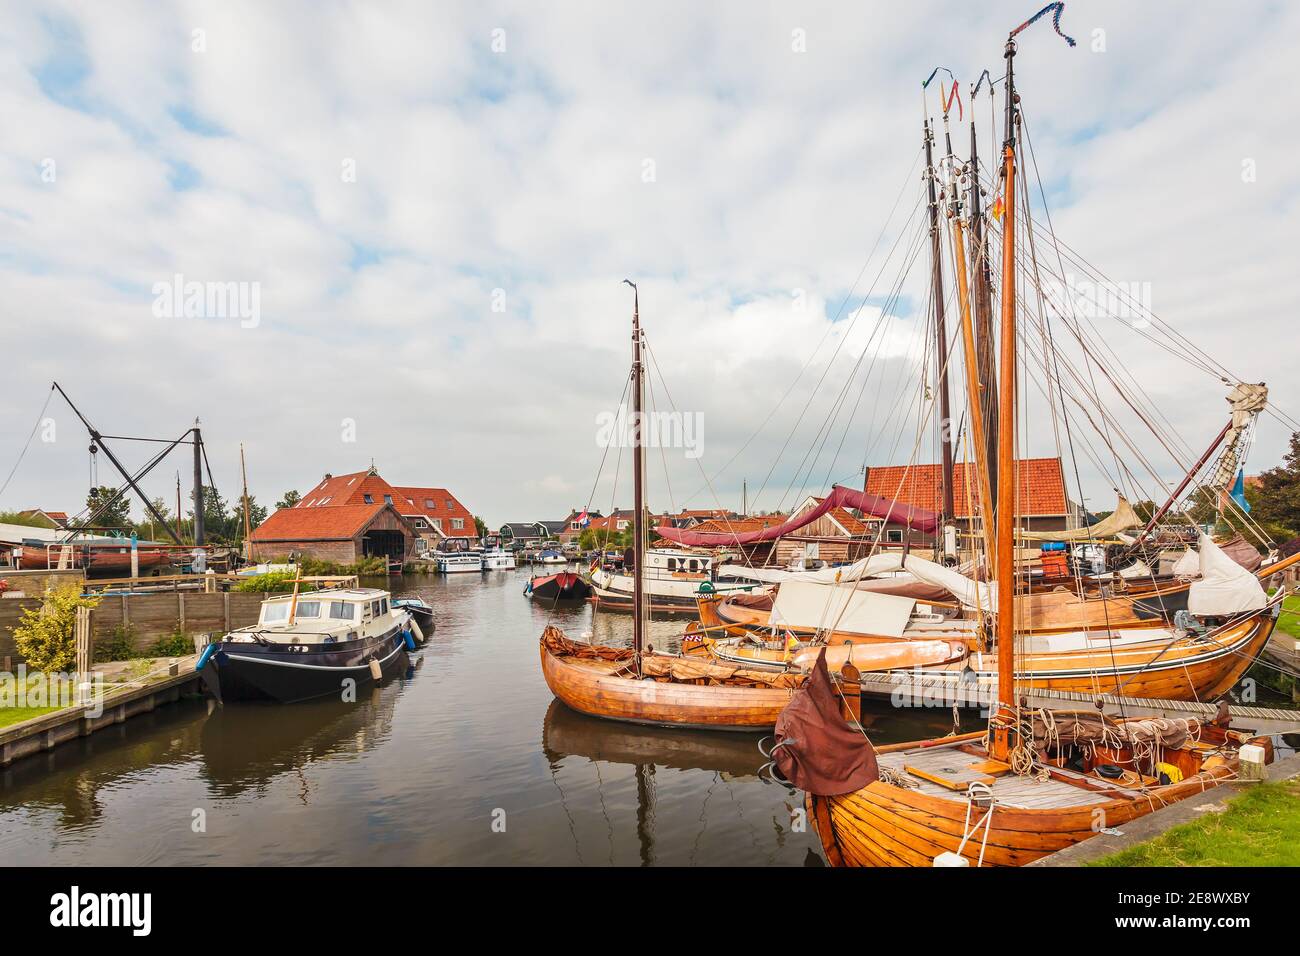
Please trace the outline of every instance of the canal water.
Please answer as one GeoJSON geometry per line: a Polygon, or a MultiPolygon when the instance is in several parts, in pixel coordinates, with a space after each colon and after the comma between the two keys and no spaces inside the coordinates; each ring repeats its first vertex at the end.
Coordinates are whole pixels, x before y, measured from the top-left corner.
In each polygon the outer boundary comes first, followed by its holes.
{"type": "MultiPolygon", "coordinates": [[[[812,829],[798,833],[791,812],[799,798],[759,779],[757,735],[647,729],[585,717],[554,701],[540,673],[537,638],[548,621],[601,643],[631,644],[630,617],[581,607],[551,611],[522,595],[529,572],[522,570],[393,579],[393,593],[420,594],[436,608],[437,630],[428,646],[415,654],[406,675],[367,692],[354,705],[331,701],[284,706],[183,701],[43,754],[18,761],[0,773],[0,861],[13,865],[523,864],[544,865],[822,865],[821,850],[812,829]]],[[[864,705],[864,719],[875,742],[915,739],[951,730],[950,713],[864,705]]],[[[652,621],[650,642],[674,650],[683,621],[652,621]]]]}

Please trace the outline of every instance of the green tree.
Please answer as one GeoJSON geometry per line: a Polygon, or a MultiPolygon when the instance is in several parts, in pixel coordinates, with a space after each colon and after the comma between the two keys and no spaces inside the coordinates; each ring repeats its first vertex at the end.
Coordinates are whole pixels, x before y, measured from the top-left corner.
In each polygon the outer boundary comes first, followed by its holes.
{"type": "Polygon", "coordinates": [[[6,524],[49,529],[55,526],[49,520],[37,515],[24,515],[16,511],[0,511],[0,524],[6,524]]]}
{"type": "MultiPolygon", "coordinates": [[[[203,512],[205,537],[213,542],[229,543],[242,533],[242,511],[236,509],[232,510],[215,487],[205,485],[203,490],[204,498],[203,512]]],[[[189,515],[192,524],[194,513],[192,506],[189,515]]]]}
{"type": "Polygon", "coordinates": [[[1279,543],[1300,534],[1300,431],[1290,437],[1290,447],[1281,464],[1260,474],[1258,486],[1247,489],[1246,496],[1252,507],[1251,516],[1268,530],[1279,543]]]}
{"type": "MultiPolygon", "coordinates": [[[[148,510],[144,508],[141,520],[134,525],[142,537],[152,540],[161,540],[167,536],[167,532],[163,528],[153,517],[148,510]]],[[[174,528],[173,517],[164,499],[159,496],[151,500],[153,507],[169,526],[174,528]]]]}
{"type": "Polygon", "coordinates": [[[41,607],[37,609],[23,609],[21,621],[13,628],[14,643],[30,668],[48,673],[68,670],[75,665],[75,630],[76,611],[78,607],[95,608],[99,603],[99,597],[83,596],[81,586],[75,582],[68,582],[48,591],[41,607]]]}
{"type": "Polygon", "coordinates": [[[128,529],[133,525],[130,519],[130,499],[124,494],[119,496],[115,488],[102,486],[91,489],[87,497],[88,517],[94,515],[101,505],[106,505],[105,509],[93,518],[92,525],[99,527],[108,527],[128,529]]]}
{"type": "Polygon", "coordinates": [[[488,534],[488,529],[486,524],[482,518],[478,516],[473,516],[476,531],[476,535],[480,538],[488,534]]]}
{"type": "Polygon", "coordinates": [[[294,507],[301,501],[301,494],[296,490],[289,490],[283,494],[282,498],[276,504],[277,510],[286,509],[294,507]]]}

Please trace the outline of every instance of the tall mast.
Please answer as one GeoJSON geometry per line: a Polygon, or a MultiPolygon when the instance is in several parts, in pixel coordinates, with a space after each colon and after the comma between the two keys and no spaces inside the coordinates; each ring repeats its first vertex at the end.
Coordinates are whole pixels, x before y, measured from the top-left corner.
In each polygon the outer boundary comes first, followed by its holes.
{"type": "MultiPolygon", "coordinates": [[[[981,525],[987,559],[991,561],[995,552],[992,523],[993,507],[988,465],[989,451],[984,430],[985,382],[979,370],[968,280],[961,197],[958,188],[950,138],[946,135],[949,169],[948,196],[949,200],[948,213],[952,225],[951,229],[963,344],[963,353],[972,442],[975,449],[976,476],[980,502],[981,525]]],[[[971,180],[971,190],[978,190],[978,178],[971,180]]],[[[945,133],[947,133],[947,116],[945,112],[945,133]]]]}
{"type": "MultiPolygon", "coordinates": [[[[936,192],[937,174],[933,164],[933,131],[927,118],[923,130],[927,170],[932,268],[932,292],[935,308],[936,362],[942,466],[940,535],[945,525],[954,517],[952,428],[947,365],[948,354],[941,263],[941,247],[938,202],[936,192]]],[[[936,547],[943,547],[941,540],[936,547]]]]}
{"type": "Polygon", "coordinates": [[[252,556],[251,527],[245,459],[243,442],[240,446],[241,474],[243,487],[243,510],[244,528],[245,556],[251,560],[252,556]]]}
{"type": "Polygon", "coordinates": [[[641,350],[642,345],[639,321],[639,294],[634,282],[623,280],[634,289],[634,310],[632,326],[633,359],[632,366],[633,425],[634,513],[633,527],[634,541],[633,549],[634,565],[633,577],[634,649],[634,665],[638,678],[641,674],[641,664],[644,645],[644,608],[643,585],[645,559],[643,434],[643,381],[644,375],[641,350]]]}
{"type": "MultiPolygon", "coordinates": [[[[986,390],[985,449],[986,468],[989,486],[995,493],[998,485],[997,459],[998,441],[998,416],[992,413],[995,407],[992,384],[997,381],[997,365],[993,341],[991,278],[982,202],[976,128],[973,116],[970,128],[970,167],[972,179],[970,193],[970,217],[972,241],[971,258],[974,277],[974,312],[979,381],[986,390]]],[[[992,522],[992,513],[985,520],[992,522]]]]}
{"type": "MultiPolygon", "coordinates": [[[[1005,135],[1003,147],[1002,182],[1005,212],[1003,221],[999,406],[998,461],[999,482],[997,491],[995,564],[996,568],[997,618],[998,701],[1002,708],[1015,708],[1015,593],[1014,514],[1016,482],[1014,463],[1017,351],[1015,266],[1015,183],[1015,102],[1013,64],[1016,48],[1014,39],[1009,37],[1005,49],[1006,68],[1005,87],[1005,135]]],[[[991,737],[993,757],[1004,761],[1011,751],[1011,729],[1004,720],[994,724],[991,737]]]]}
{"type": "Polygon", "coordinates": [[[193,460],[194,482],[193,498],[194,504],[194,542],[196,546],[202,546],[205,542],[204,513],[204,491],[202,469],[203,450],[201,432],[196,419],[196,426],[192,429],[194,462],[193,460]]]}

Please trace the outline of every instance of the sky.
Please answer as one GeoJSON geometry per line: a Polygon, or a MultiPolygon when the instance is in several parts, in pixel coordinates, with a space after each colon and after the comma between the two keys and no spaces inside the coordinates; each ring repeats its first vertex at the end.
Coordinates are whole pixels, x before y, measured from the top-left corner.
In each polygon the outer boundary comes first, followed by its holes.
{"type": "MultiPolygon", "coordinates": [[[[1035,0],[978,4],[590,3],[5,3],[0,29],[0,287],[3,291],[0,462],[0,509],[80,510],[91,478],[86,431],[49,387],[56,379],[101,433],[174,438],[200,419],[217,488],[237,497],[243,443],[250,491],[262,504],[372,463],[393,484],[445,486],[490,524],[564,517],[572,507],[630,505],[629,452],[597,441],[627,382],[633,279],[652,352],[649,387],[657,410],[679,412],[686,446],[651,450],[648,470],[653,507],[787,508],[802,494],[861,480],[861,466],[932,459],[933,446],[904,417],[922,405],[926,267],[922,258],[890,295],[915,222],[923,109],[938,102],[920,83],[938,65],[959,78],[966,121],[970,86],[986,67],[1000,77],[1006,33],[1038,9],[1035,0]]],[[[1287,119],[1289,46],[1300,32],[1300,6],[1076,2],[1061,21],[1079,45],[1069,49],[1044,19],[1021,35],[1016,74],[1054,231],[1114,281],[1141,284],[1159,317],[1245,380],[1269,382],[1275,406],[1300,415],[1294,344],[1297,125],[1287,119]]],[[[1125,323],[1102,330],[1187,449],[1204,447],[1225,421],[1224,383],[1171,357],[1125,323]]],[[[1248,471],[1278,463],[1290,429],[1261,418],[1248,471]]],[[[143,482],[150,495],[174,500],[177,470],[188,494],[190,463],[175,457],[143,482]]],[[[1071,496],[1109,508],[1112,481],[1086,461],[1071,496]]],[[[1166,483],[1179,474],[1177,455],[1154,450],[1151,467],[1166,483]]],[[[982,150],[990,156],[989,97],[973,104],[982,150]]],[[[120,458],[138,468],[155,448],[116,442],[120,458]]],[[[118,483],[105,461],[99,483],[118,483]]]]}

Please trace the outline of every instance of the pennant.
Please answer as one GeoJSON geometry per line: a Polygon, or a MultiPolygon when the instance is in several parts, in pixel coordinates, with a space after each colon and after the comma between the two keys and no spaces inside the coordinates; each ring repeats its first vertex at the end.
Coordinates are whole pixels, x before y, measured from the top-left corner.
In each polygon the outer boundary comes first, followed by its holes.
{"type": "Polygon", "coordinates": [[[1238,473],[1230,495],[1243,512],[1248,513],[1251,511],[1251,507],[1246,498],[1244,482],[1244,467],[1238,473]]]}
{"type": "Polygon", "coordinates": [[[1000,222],[1004,214],[1005,209],[1002,197],[998,195],[990,211],[991,214],[994,219],[1000,222]]]}

